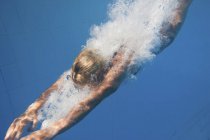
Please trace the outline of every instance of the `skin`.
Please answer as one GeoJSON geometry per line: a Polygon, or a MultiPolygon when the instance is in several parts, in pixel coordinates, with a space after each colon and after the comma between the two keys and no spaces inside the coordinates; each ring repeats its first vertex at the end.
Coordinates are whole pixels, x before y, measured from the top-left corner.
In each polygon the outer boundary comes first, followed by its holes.
{"type": "MultiPolygon", "coordinates": [[[[104,77],[104,79],[100,85],[93,87],[89,96],[79,103],[69,112],[67,116],[57,121],[47,128],[36,131],[25,137],[21,138],[21,140],[46,140],[53,139],[57,135],[65,131],[73,126],[80,121],[104,99],[116,91],[122,82],[126,77],[126,73],[131,59],[135,52],[130,52],[126,60],[124,56],[125,51],[119,51],[112,60],[112,64],[110,68],[104,77]]],[[[53,90],[57,90],[58,86],[62,81],[65,77],[62,77],[58,80],[40,96],[40,98],[35,101],[22,115],[14,120],[9,128],[5,137],[5,140],[16,140],[20,139],[23,129],[27,124],[31,124],[28,130],[32,130],[36,127],[37,121],[37,112],[47,100],[49,95],[53,90]]],[[[179,0],[180,6],[172,14],[174,18],[170,21],[165,22],[162,29],[159,31],[162,35],[167,37],[168,39],[162,38],[162,46],[160,50],[154,51],[155,55],[159,53],[173,41],[176,35],[184,20],[185,15],[190,4],[193,0],[179,0]]]]}

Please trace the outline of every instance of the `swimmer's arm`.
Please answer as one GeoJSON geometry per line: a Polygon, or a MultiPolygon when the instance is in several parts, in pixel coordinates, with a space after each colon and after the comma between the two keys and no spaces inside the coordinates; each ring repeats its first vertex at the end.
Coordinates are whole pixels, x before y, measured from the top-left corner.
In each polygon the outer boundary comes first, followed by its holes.
{"type": "Polygon", "coordinates": [[[42,94],[30,107],[29,109],[31,110],[35,109],[34,110],[38,111],[43,105],[47,100],[50,94],[54,91],[58,89],[58,85],[61,84],[65,77],[63,76],[60,78],[53,84],[44,92],[42,94]]]}
{"type": "Polygon", "coordinates": [[[171,44],[175,38],[180,28],[184,21],[185,17],[185,16],[190,5],[192,1],[193,0],[178,0],[178,5],[175,10],[171,13],[171,18],[166,21],[162,24],[162,28],[160,30],[162,45],[160,49],[155,53],[158,53],[163,50],[163,49],[171,44]]]}
{"type": "Polygon", "coordinates": [[[64,77],[62,77],[59,79],[49,88],[32,104],[30,105],[24,113],[13,121],[8,130],[5,137],[5,140],[16,139],[14,138],[19,139],[20,135],[21,136],[23,129],[27,124],[31,124],[31,127],[30,125],[29,130],[33,130],[36,126],[38,121],[37,113],[38,111],[46,101],[48,96],[52,93],[52,91],[57,89],[59,84],[62,82],[64,77]]]}
{"type": "Polygon", "coordinates": [[[47,128],[47,132],[50,133],[51,133],[51,138],[53,138],[57,135],[69,129],[84,118],[88,113],[92,110],[104,99],[108,96],[115,92],[120,85],[124,78],[126,77],[127,68],[128,64],[129,66],[130,60],[128,57],[124,62],[122,59],[122,54],[118,54],[114,59],[112,68],[109,70],[105,77],[105,79],[100,86],[99,86],[90,93],[89,97],[86,98],[86,99],[79,103],[69,112],[67,116],[59,120],[47,128]]]}
{"type": "Polygon", "coordinates": [[[64,80],[64,76],[63,76],[60,78],[45,91],[41,94],[41,95],[35,102],[30,105],[26,111],[27,112],[32,112],[37,113],[37,112],[43,105],[47,100],[50,94],[54,91],[58,89],[58,85],[64,80]]]}

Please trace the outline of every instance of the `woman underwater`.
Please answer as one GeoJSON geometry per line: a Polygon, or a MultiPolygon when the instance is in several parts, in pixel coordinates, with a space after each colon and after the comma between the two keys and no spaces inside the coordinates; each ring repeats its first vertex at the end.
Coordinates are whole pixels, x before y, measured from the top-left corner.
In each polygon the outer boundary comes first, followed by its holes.
{"type": "MultiPolygon", "coordinates": [[[[82,51],[75,60],[68,76],[68,77],[63,76],[59,79],[49,88],[31,105],[28,108],[22,115],[14,120],[10,126],[5,137],[5,140],[15,140],[20,139],[22,132],[24,128],[27,124],[31,124],[30,130],[32,130],[36,127],[38,120],[38,111],[45,103],[52,92],[58,90],[59,85],[62,84],[63,79],[69,78],[73,81],[75,86],[79,88],[86,86],[90,87],[90,94],[80,102],[75,105],[68,113],[65,117],[57,120],[49,126],[43,129],[38,130],[33,132],[25,137],[21,138],[21,140],[44,140],[53,139],[57,135],[65,131],[70,128],[77,123],[82,119],[104,99],[116,91],[122,82],[127,76],[127,72],[131,63],[132,58],[136,53],[133,51],[128,51],[124,45],[122,44],[119,50],[115,52],[109,62],[100,55],[95,49],[91,49],[87,48],[82,51]]],[[[160,51],[155,51],[152,53],[157,54],[165,48],[172,42],[176,35],[180,27],[184,20],[185,15],[190,4],[192,0],[178,0],[179,5],[174,12],[173,18],[165,22],[160,32],[163,36],[167,37],[167,40],[162,39],[162,45],[160,51]]],[[[131,73],[135,74],[139,68],[134,68],[134,71],[131,71],[131,73]]]]}

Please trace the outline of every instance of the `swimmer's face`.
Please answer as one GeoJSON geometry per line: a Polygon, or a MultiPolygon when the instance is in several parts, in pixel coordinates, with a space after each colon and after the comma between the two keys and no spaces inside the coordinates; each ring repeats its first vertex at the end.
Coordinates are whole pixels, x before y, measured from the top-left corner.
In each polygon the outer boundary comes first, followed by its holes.
{"type": "Polygon", "coordinates": [[[104,62],[101,56],[100,56],[93,51],[95,50],[89,50],[87,49],[85,50],[79,54],[79,55],[76,59],[72,67],[72,78],[75,83],[83,86],[86,85],[96,85],[102,81],[104,73],[104,66],[105,68],[104,62]]]}

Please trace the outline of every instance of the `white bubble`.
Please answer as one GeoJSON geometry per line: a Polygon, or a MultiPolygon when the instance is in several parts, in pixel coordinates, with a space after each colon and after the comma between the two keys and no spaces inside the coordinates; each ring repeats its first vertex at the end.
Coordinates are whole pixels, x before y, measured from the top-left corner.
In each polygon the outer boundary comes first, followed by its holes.
{"type": "Polygon", "coordinates": [[[86,97],[87,97],[89,92],[89,88],[88,87],[80,88],[75,87],[71,78],[68,78],[68,75],[70,75],[70,71],[67,71],[61,76],[65,78],[64,79],[59,85],[58,90],[53,91],[48,98],[48,99],[41,109],[38,112],[38,117],[39,121],[43,121],[42,124],[42,128],[46,128],[47,127],[54,122],[59,119],[65,117],[68,113],[75,105],[81,101],[86,97]]]}
{"type": "MultiPolygon", "coordinates": [[[[109,61],[112,57],[114,53],[118,51],[121,46],[123,46],[127,53],[131,51],[135,52],[131,62],[130,66],[136,66],[136,68],[131,68],[132,72],[137,72],[142,65],[151,60],[156,56],[156,52],[161,48],[162,41],[160,31],[163,27],[164,23],[172,19],[171,14],[178,4],[178,0],[116,0],[114,4],[109,7],[108,15],[109,17],[107,22],[98,26],[94,25],[91,29],[91,36],[84,47],[92,48],[97,49],[99,54],[100,54],[109,61]]],[[[76,88],[70,78],[68,78],[70,71],[68,71],[62,75],[67,78],[59,85],[59,89],[52,92],[47,101],[42,108],[38,112],[40,121],[43,120],[42,127],[43,128],[47,127],[55,121],[67,115],[70,110],[79,102],[88,96],[89,91],[90,90],[86,87],[82,89],[76,88]]],[[[135,76],[131,73],[130,77],[135,79],[135,76]]]]}

